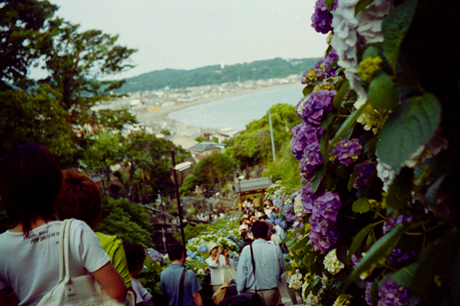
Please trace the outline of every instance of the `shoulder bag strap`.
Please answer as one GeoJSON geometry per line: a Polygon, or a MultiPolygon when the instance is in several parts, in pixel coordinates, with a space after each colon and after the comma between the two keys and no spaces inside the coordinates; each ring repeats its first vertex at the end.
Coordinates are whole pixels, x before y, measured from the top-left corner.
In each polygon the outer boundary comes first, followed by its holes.
{"type": "Polygon", "coordinates": [[[254,278],[255,286],[255,291],[257,294],[256,278],[256,274],[255,272],[256,268],[253,252],[252,244],[250,244],[251,258],[251,262],[252,262],[254,278]]]}
{"type": "Polygon", "coordinates": [[[183,297],[184,287],[184,282],[186,271],[185,267],[182,272],[180,280],[179,295],[178,306],[182,306],[183,297]]]}

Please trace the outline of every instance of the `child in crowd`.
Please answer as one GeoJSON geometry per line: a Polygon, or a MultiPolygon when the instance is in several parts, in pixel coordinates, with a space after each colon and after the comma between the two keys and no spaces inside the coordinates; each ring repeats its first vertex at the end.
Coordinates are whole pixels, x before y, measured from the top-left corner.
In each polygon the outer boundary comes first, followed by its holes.
{"type": "Polygon", "coordinates": [[[137,279],[138,274],[142,270],[146,255],[145,251],[142,245],[136,243],[124,242],[124,247],[127,259],[129,272],[132,282],[132,287],[136,294],[136,306],[153,306],[152,296],[150,294],[141,284],[137,279]]]}

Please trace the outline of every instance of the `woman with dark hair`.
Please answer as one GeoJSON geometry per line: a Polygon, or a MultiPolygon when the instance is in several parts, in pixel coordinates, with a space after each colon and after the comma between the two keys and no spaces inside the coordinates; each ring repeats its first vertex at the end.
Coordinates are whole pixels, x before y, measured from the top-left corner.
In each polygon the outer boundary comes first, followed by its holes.
{"type": "Polygon", "coordinates": [[[132,279],[132,286],[136,294],[136,306],[153,306],[152,296],[142,285],[137,279],[137,277],[144,265],[144,262],[146,257],[146,253],[143,246],[139,244],[130,242],[126,242],[123,244],[125,251],[128,265],[129,273],[132,279]]]}
{"type": "MultiPolygon", "coordinates": [[[[8,305],[8,294],[13,290],[19,300],[19,305],[36,305],[44,295],[54,288],[59,280],[59,241],[61,221],[55,221],[54,214],[54,204],[62,183],[62,172],[52,153],[44,146],[33,143],[27,143],[8,150],[0,161],[0,193],[3,204],[13,224],[12,228],[0,235],[0,306],[8,305]]],[[[84,222],[76,220],[71,223],[69,236],[70,244],[69,264],[72,277],[83,275],[91,273],[113,299],[122,302],[126,294],[126,288],[121,277],[111,264],[109,256],[105,253],[95,234],[84,222]]]]}

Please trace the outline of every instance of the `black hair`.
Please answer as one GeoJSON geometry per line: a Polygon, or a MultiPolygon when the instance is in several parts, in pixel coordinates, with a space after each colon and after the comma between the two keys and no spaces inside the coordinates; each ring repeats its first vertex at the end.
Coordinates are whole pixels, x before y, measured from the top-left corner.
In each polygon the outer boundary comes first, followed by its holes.
{"type": "Polygon", "coordinates": [[[186,250],[184,246],[183,245],[179,243],[175,243],[175,244],[169,246],[167,252],[170,260],[172,261],[181,259],[182,255],[186,250]]]}
{"type": "Polygon", "coordinates": [[[137,243],[129,242],[125,242],[123,245],[125,251],[128,267],[129,272],[136,270],[136,268],[140,265],[138,264],[143,264],[146,256],[145,251],[143,246],[137,243]]]}
{"type": "Polygon", "coordinates": [[[15,226],[22,223],[24,236],[28,237],[29,233],[32,229],[31,223],[35,218],[40,217],[46,220],[54,220],[54,205],[58,193],[62,184],[62,172],[54,156],[45,146],[35,143],[28,143],[7,149],[0,161],[0,193],[2,201],[11,221],[15,226]]]}
{"type": "Polygon", "coordinates": [[[257,222],[254,222],[251,228],[251,230],[255,239],[261,238],[265,238],[267,236],[268,230],[268,226],[265,222],[259,221],[255,221],[257,222]]]}

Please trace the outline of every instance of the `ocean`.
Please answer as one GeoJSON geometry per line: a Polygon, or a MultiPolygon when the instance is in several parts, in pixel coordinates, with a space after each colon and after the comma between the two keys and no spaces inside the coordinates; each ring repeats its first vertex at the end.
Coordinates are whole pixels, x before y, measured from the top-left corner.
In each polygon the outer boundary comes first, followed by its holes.
{"type": "Polygon", "coordinates": [[[186,125],[223,130],[230,130],[239,131],[244,130],[246,125],[252,121],[263,117],[271,106],[280,103],[289,104],[295,106],[303,98],[302,90],[304,86],[299,85],[286,87],[261,91],[214,101],[207,103],[194,106],[174,112],[170,113],[168,117],[186,125]]]}

